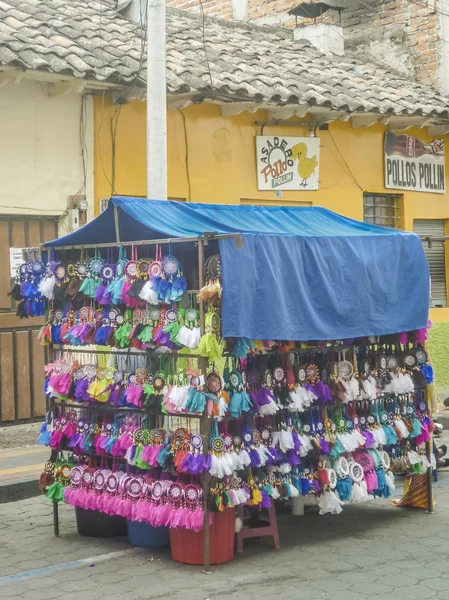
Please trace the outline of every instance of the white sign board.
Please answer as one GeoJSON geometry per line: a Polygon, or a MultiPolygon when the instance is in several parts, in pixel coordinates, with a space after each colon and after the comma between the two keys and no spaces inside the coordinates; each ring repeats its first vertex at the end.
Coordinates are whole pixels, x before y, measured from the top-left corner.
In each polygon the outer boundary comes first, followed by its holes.
{"type": "Polygon", "coordinates": [[[20,248],[9,248],[10,258],[10,277],[15,278],[17,274],[17,270],[20,265],[24,262],[24,249],[20,248]]]}
{"type": "Polygon", "coordinates": [[[445,171],[444,140],[435,140],[428,144],[413,136],[403,134],[397,135],[388,131],[385,135],[384,151],[385,163],[385,187],[389,189],[406,190],[443,194],[446,190],[445,171]]]}
{"type": "Polygon", "coordinates": [[[256,136],[256,150],[258,185],[258,190],[294,190],[299,191],[318,190],[318,185],[320,144],[320,139],[307,137],[256,136]]]}

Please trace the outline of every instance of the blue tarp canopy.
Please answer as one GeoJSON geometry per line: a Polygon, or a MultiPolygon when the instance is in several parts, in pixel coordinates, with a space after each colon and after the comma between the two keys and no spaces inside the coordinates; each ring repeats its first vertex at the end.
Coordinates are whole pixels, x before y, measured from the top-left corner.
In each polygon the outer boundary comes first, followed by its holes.
{"type": "Polygon", "coordinates": [[[246,337],[254,339],[291,340],[326,340],[391,334],[427,327],[429,300],[429,271],[421,241],[415,234],[371,225],[347,218],[320,207],[278,207],[188,203],[123,197],[112,197],[106,210],[95,219],[75,232],[48,243],[49,246],[115,243],[114,206],[118,209],[120,241],[168,238],[192,238],[211,231],[218,234],[241,233],[245,245],[239,249],[232,238],[219,241],[222,264],[223,293],[222,304],[222,331],[224,337],[246,337]]]}

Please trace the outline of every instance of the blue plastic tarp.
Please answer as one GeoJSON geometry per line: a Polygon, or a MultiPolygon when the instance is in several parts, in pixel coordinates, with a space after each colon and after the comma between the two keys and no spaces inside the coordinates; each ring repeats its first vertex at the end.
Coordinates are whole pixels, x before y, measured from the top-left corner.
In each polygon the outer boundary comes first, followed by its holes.
{"type": "Polygon", "coordinates": [[[233,239],[220,240],[223,282],[222,319],[223,336],[259,339],[323,340],[382,335],[427,327],[429,300],[429,272],[421,240],[414,234],[375,226],[346,218],[321,207],[277,207],[201,204],[114,197],[101,215],[79,230],[52,242],[48,245],[74,245],[115,242],[114,207],[118,209],[120,241],[177,237],[184,238],[200,236],[206,232],[243,234],[244,246],[238,250],[233,239]]]}

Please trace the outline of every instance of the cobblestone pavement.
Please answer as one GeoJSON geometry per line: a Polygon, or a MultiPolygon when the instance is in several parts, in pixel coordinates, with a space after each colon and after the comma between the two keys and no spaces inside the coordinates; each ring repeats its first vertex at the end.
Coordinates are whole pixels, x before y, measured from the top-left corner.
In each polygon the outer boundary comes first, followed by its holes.
{"type": "Polygon", "coordinates": [[[430,516],[423,511],[394,508],[389,500],[377,500],[360,506],[347,506],[340,516],[321,516],[312,512],[303,517],[294,517],[286,511],[278,516],[282,549],[274,551],[270,540],[245,542],[245,552],[229,564],[213,567],[213,574],[204,575],[199,567],[180,565],[171,560],[169,552],[137,549],[130,546],[125,538],[101,539],[82,537],[77,534],[73,508],[60,506],[61,538],[53,538],[51,505],[41,497],[0,505],[0,600],[49,600],[63,598],[67,600],[104,600],[114,598],[122,600],[158,599],[181,600],[214,600],[219,598],[245,600],[273,597],[314,600],[352,600],[449,599],[449,473],[440,472],[440,482],[435,486],[436,512],[430,516]]]}

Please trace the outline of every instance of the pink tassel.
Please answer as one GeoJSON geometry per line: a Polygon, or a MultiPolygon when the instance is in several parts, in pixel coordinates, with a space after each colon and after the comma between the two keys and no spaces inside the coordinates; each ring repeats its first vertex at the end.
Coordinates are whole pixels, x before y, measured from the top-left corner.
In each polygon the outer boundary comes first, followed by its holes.
{"type": "Polygon", "coordinates": [[[70,373],[66,373],[59,378],[59,380],[58,385],[59,383],[58,392],[62,395],[67,395],[70,389],[71,381],[71,377],[70,373]]]}
{"type": "Polygon", "coordinates": [[[77,429],[77,424],[73,422],[69,422],[66,426],[64,430],[64,434],[69,441],[76,433],[77,429]]]}
{"type": "Polygon", "coordinates": [[[377,489],[378,485],[378,479],[376,474],[375,471],[374,471],[367,474],[365,474],[365,479],[367,486],[368,493],[371,494],[377,489]]]}
{"type": "Polygon", "coordinates": [[[408,341],[408,336],[407,332],[403,332],[399,334],[399,341],[401,345],[407,345],[408,341]]]}

